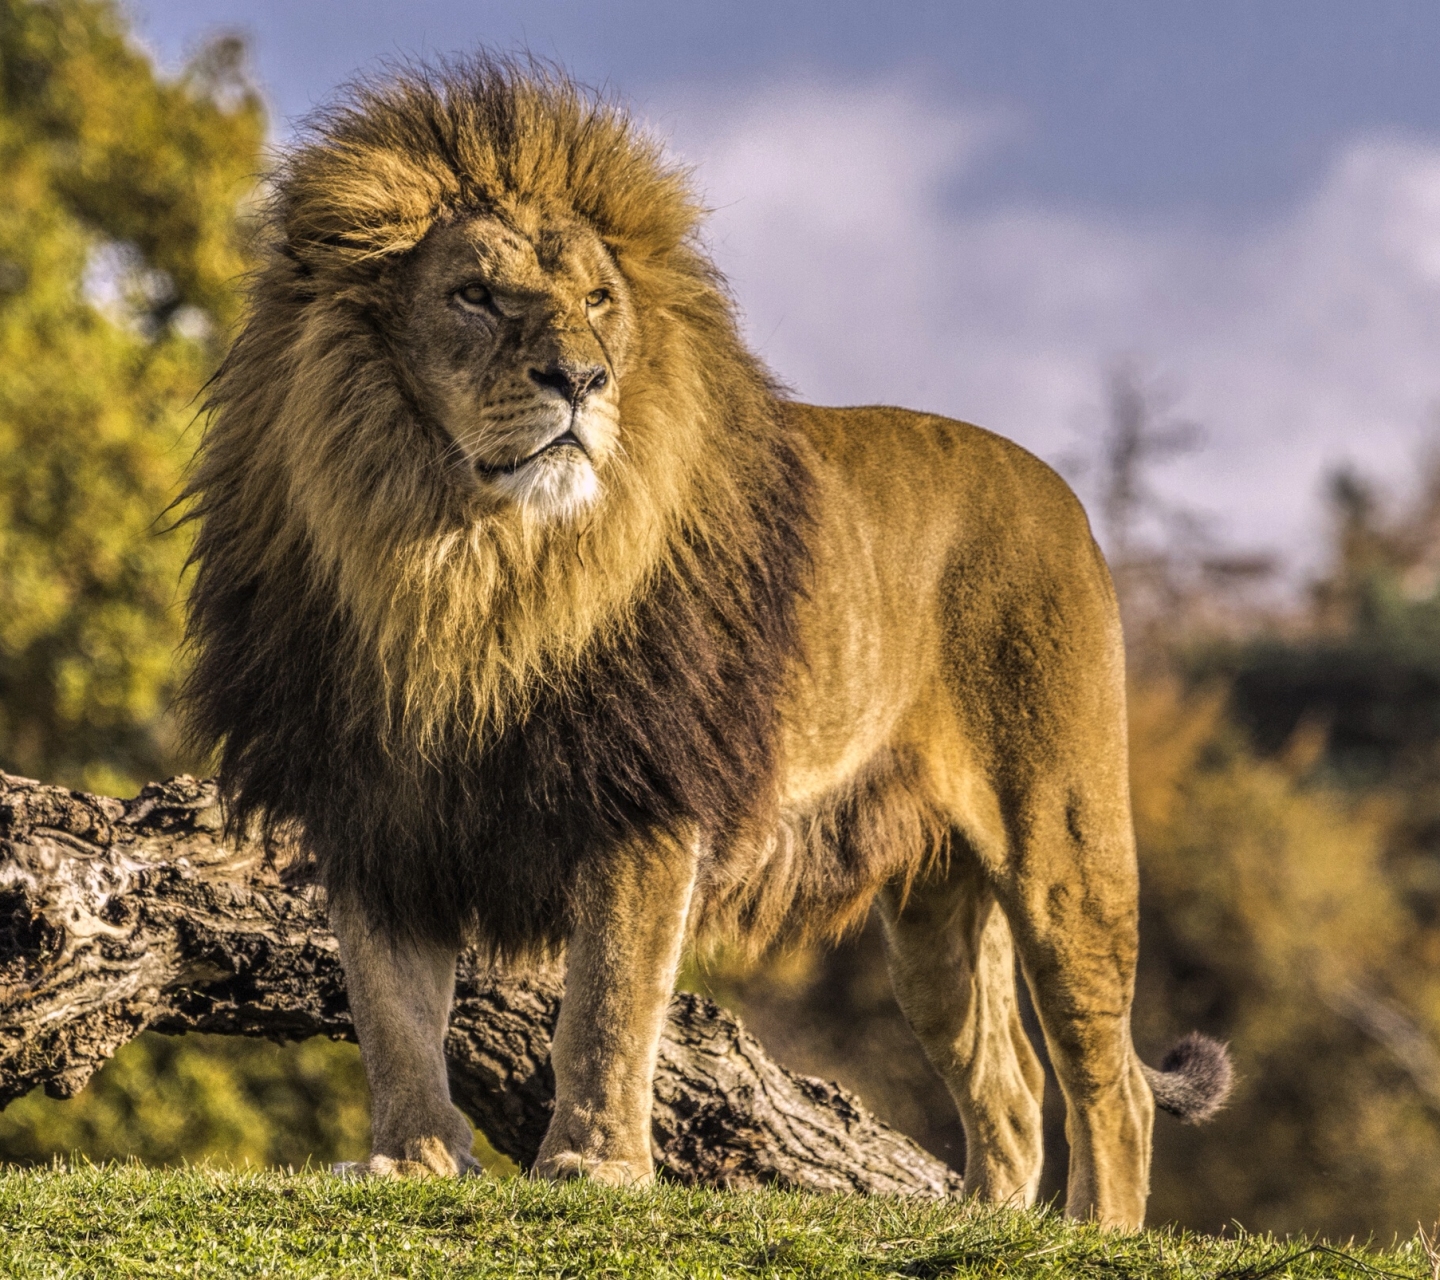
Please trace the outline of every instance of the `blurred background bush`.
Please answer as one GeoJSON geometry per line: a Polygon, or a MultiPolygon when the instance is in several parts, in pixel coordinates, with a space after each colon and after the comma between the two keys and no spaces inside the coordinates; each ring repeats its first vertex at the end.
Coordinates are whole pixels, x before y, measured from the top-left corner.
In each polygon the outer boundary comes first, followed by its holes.
{"type": "MultiPolygon", "coordinates": [[[[1385,1237],[1433,1218],[1440,1187],[1440,463],[1409,508],[1386,506],[1357,474],[1333,477],[1331,545],[1308,595],[1276,589],[1276,568],[1262,556],[1217,555],[1187,512],[1159,509],[1146,487],[1147,468],[1197,439],[1138,370],[1124,366],[1108,373],[1109,417],[1088,452],[1086,479],[1123,602],[1131,647],[1133,787],[1144,891],[1136,1039],[1150,1061],[1192,1026],[1232,1041],[1241,1080],[1233,1106],[1208,1128],[1158,1122],[1151,1221],[1385,1237]]],[[[168,709],[177,680],[187,534],[167,513],[192,450],[202,388],[233,329],[267,124],[236,39],[217,40],[167,80],[127,38],[121,9],[101,0],[0,0],[0,708],[0,769],[85,788],[129,795],[145,780],[205,765],[186,757],[168,709]]],[[[0,1159],[27,1163],[73,1152],[99,1158],[289,1164],[357,1157],[369,1127],[363,1078],[353,1046],[145,1036],[121,1052],[74,1101],[22,1098],[0,1115],[0,1159]]],[[[874,926],[836,951],[787,954],[749,972],[717,959],[689,971],[686,981],[737,1007],[782,1061],[857,1088],[882,1115],[958,1166],[964,1142],[947,1097],[894,1007],[874,926]]],[[[1052,1080],[1047,1103],[1047,1195],[1064,1182],[1063,1116],[1052,1080]]]]}

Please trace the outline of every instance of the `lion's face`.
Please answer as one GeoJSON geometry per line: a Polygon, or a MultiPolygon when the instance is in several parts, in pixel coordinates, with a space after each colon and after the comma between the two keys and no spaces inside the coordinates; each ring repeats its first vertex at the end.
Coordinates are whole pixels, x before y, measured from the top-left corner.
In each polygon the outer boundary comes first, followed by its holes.
{"type": "Polygon", "coordinates": [[[517,217],[475,216],[437,226],[413,252],[401,338],[402,360],[419,401],[450,438],[447,475],[488,503],[514,504],[541,521],[560,521],[587,509],[601,493],[606,465],[618,448],[620,383],[634,328],[633,304],[626,282],[602,240],[585,223],[526,218],[523,209],[517,217]]]}

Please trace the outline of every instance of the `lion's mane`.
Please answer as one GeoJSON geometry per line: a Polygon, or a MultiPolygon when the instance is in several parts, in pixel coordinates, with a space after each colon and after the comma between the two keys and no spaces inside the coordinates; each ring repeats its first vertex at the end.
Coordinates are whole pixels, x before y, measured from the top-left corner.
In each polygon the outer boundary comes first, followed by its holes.
{"type": "Polygon", "coordinates": [[[195,658],[185,697],[195,739],[217,751],[231,821],[297,831],[330,890],[351,894],[387,929],[454,940],[468,935],[509,956],[553,945],[569,931],[597,862],[633,839],[725,838],[767,824],[774,806],[778,696],[797,655],[796,604],[804,583],[811,486],[802,450],[767,373],[741,343],[725,287],[695,240],[699,209],[682,175],[615,109],[548,68],[480,57],[356,86],[320,116],[274,177],[263,264],[251,285],[248,320],[212,385],[211,415],[189,491],[199,523],[188,628],[195,658]],[[404,258],[438,221],[519,205],[585,219],[612,251],[637,300],[639,354],[621,390],[622,456],[607,469],[603,497],[581,525],[543,528],[511,508],[476,520],[444,478],[445,437],[417,408],[393,341],[404,258]]]}

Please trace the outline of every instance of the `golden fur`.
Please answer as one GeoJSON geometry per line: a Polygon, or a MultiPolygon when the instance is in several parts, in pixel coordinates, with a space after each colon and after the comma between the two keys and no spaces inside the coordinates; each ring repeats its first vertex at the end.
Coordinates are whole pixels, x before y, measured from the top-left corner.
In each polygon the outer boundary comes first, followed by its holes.
{"type": "Polygon", "coordinates": [[[726,290],[695,240],[700,212],[682,177],[622,114],[546,70],[480,58],[359,88],[322,118],[277,174],[269,260],[253,286],[250,320],[214,383],[212,418],[192,487],[201,521],[190,623],[198,660],[188,697],[198,737],[222,745],[221,778],[235,818],[297,825],[327,884],[377,1111],[371,1172],[468,1168],[464,1127],[446,1098],[440,1045],[457,947],[468,938],[510,959],[566,947],[567,993],[554,1046],[558,1106],[536,1170],[627,1182],[651,1176],[647,1118],[659,1027],[684,941],[836,935],[881,901],[899,1000],[961,1107],[971,1194],[1028,1201],[1039,1182],[1039,1071],[1015,1010],[1014,935],[1071,1114],[1070,1211],[1135,1225],[1143,1217],[1153,1097],[1192,1118],[1219,1104],[1228,1070],[1218,1046],[1193,1040],[1165,1075],[1140,1066],[1127,1031],[1135,954],[1135,868],[1126,789],[1122,649],[1110,583],[1079,506],[1054,474],[1015,446],[973,427],[893,409],[821,410],[787,402],[739,339],[726,290]]]}

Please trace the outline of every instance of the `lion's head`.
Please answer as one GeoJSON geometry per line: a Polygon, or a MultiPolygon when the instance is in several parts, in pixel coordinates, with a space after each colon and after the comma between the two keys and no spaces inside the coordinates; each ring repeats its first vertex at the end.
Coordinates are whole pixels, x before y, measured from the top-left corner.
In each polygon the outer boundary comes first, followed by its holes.
{"type": "Polygon", "coordinates": [[[249,579],[262,594],[332,595],[361,652],[354,675],[410,740],[425,747],[441,724],[461,719],[478,735],[513,718],[540,682],[560,678],[597,634],[625,628],[645,587],[705,544],[723,540],[742,556],[754,540],[745,512],[776,412],[768,376],[740,342],[724,286],[695,241],[699,209],[682,175],[622,113],[548,69],[480,57],[353,88],[318,120],[274,176],[266,262],[252,289],[249,319],[214,385],[213,416],[192,487],[203,519],[194,610],[202,651],[226,608],[210,595],[249,579]]]}

